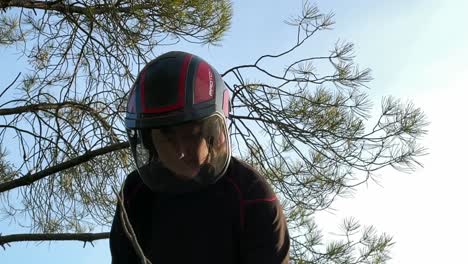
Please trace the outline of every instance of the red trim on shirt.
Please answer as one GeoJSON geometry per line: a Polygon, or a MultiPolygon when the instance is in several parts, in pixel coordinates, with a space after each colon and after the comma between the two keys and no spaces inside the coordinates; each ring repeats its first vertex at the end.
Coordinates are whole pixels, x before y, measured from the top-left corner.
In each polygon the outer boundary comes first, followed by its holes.
{"type": "Polygon", "coordinates": [[[244,200],[244,204],[249,204],[261,202],[273,202],[277,200],[277,198],[275,195],[274,197],[258,199],[248,200],[244,200]]]}
{"type": "Polygon", "coordinates": [[[228,177],[227,176],[227,180],[233,185],[239,196],[240,217],[241,230],[243,230],[244,226],[244,203],[245,205],[242,193],[237,183],[234,182],[234,180],[228,177]]]}

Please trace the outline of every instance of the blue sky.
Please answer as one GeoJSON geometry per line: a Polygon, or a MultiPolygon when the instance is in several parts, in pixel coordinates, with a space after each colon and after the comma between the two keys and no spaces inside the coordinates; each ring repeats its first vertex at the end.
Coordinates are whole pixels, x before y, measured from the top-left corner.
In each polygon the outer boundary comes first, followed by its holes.
{"type": "MultiPolygon", "coordinates": [[[[321,213],[315,216],[325,234],[337,232],[337,224],[345,217],[355,217],[364,224],[373,225],[380,231],[393,235],[396,243],[392,251],[393,260],[388,263],[460,263],[465,257],[463,239],[468,236],[467,218],[464,201],[468,201],[468,195],[465,187],[468,182],[464,170],[465,152],[468,146],[463,137],[466,133],[465,122],[468,76],[468,34],[466,33],[468,2],[460,0],[436,1],[431,0],[401,1],[372,1],[368,0],[348,1],[329,0],[316,2],[323,12],[334,11],[336,23],[334,30],[325,32],[312,39],[303,50],[304,54],[321,54],[332,47],[337,39],[354,42],[356,49],[356,61],[363,68],[372,68],[374,80],[370,84],[370,93],[377,110],[382,96],[393,95],[404,100],[410,99],[425,111],[431,124],[423,143],[429,148],[430,154],[421,159],[425,166],[410,175],[387,169],[380,172],[380,185],[374,184],[360,188],[353,199],[338,199],[334,206],[335,211],[321,213]]],[[[284,26],[283,21],[300,10],[302,1],[263,0],[259,1],[235,1],[232,30],[225,37],[221,47],[211,46],[199,47],[191,45],[177,46],[171,48],[193,52],[206,59],[222,72],[230,66],[253,62],[260,54],[281,52],[294,41],[294,29],[284,26]]],[[[97,241],[94,248],[75,242],[45,243],[15,243],[5,251],[0,250],[0,263],[110,263],[107,241],[97,241]]],[[[0,69],[1,75],[0,88],[9,83],[24,65],[18,63],[10,50],[0,49],[1,56],[0,69]]],[[[16,231],[7,222],[0,222],[0,232],[7,235],[16,231]]]]}

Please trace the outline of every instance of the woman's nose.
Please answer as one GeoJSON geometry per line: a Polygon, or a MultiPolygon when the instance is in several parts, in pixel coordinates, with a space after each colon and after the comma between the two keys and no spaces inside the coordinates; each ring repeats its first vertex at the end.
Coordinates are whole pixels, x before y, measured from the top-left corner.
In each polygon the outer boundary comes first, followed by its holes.
{"type": "Polygon", "coordinates": [[[178,139],[177,142],[176,147],[178,158],[181,159],[185,157],[189,156],[195,151],[194,149],[193,142],[181,139],[178,139]]]}

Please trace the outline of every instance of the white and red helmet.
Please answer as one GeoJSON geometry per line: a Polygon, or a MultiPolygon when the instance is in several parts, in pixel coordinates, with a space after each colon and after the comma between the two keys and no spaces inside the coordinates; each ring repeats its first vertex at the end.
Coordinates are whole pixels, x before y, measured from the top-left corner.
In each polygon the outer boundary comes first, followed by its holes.
{"type": "MultiPolygon", "coordinates": [[[[173,192],[184,192],[194,190],[216,182],[226,171],[231,157],[231,150],[226,121],[229,114],[230,104],[229,91],[225,85],[220,74],[210,65],[202,59],[192,54],[178,51],[172,51],[164,54],[149,62],[139,74],[129,94],[125,123],[131,148],[139,174],[145,184],[154,191],[173,192]],[[187,181],[178,179],[172,175],[171,170],[162,164],[160,154],[157,149],[159,143],[170,140],[170,128],[186,125],[187,124],[195,124],[201,128],[199,134],[207,143],[209,147],[209,158],[193,179],[187,181]]],[[[182,159],[185,154],[180,153],[182,159]]]]}

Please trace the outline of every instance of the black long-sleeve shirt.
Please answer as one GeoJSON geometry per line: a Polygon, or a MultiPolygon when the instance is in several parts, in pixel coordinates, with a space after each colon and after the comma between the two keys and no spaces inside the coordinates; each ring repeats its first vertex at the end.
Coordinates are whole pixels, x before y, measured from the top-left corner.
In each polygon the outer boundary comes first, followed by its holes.
{"type": "MultiPolygon", "coordinates": [[[[194,263],[257,263],[288,263],[288,257],[290,242],[285,218],[280,204],[266,180],[247,164],[233,157],[226,173],[218,182],[200,191],[175,195],[151,192],[142,182],[137,172],[133,172],[127,177],[124,188],[125,206],[131,223],[145,255],[153,264],[194,263]]],[[[119,206],[118,205],[110,233],[110,246],[113,264],[128,263],[139,263],[139,259],[122,229],[119,206]]]]}

